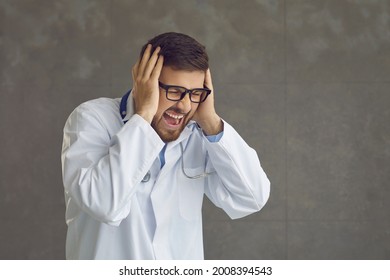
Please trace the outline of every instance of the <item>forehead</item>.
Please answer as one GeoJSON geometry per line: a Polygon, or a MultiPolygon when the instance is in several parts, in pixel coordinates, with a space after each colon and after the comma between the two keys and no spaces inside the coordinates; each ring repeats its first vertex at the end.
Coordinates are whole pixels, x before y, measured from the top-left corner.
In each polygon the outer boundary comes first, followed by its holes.
{"type": "Polygon", "coordinates": [[[171,85],[175,85],[184,87],[189,88],[203,87],[205,76],[205,72],[201,71],[194,71],[176,70],[168,66],[164,66],[162,69],[159,79],[162,83],[171,85]]]}

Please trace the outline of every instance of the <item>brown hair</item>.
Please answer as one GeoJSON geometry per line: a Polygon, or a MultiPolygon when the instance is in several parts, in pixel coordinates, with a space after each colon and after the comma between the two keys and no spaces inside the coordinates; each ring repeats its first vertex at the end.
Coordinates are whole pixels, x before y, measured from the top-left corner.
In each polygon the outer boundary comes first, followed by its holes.
{"type": "Polygon", "coordinates": [[[161,47],[159,54],[164,55],[164,66],[169,66],[177,70],[194,71],[205,71],[209,68],[208,57],[205,47],[198,42],[193,38],[185,34],[173,32],[167,32],[159,35],[149,40],[142,48],[140,55],[142,57],[148,44],[152,44],[152,52],[159,46],[161,47]]]}

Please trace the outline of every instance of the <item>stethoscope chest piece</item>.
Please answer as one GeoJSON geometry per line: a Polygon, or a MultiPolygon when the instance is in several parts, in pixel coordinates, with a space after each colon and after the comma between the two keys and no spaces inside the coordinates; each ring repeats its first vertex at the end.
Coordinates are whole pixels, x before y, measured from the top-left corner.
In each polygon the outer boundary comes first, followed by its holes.
{"type": "Polygon", "coordinates": [[[150,172],[149,170],[142,180],[143,184],[144,183],[149,181],[151,176],[150,172]]]}

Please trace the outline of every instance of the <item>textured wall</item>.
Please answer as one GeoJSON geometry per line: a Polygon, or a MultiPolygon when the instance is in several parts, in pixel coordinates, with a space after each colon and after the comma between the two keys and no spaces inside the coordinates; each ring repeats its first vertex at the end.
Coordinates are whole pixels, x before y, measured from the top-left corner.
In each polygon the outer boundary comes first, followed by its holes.
{"type": "Polygon", "coordinates": [[[194,36],[208,47],[216,92],[217,110],[257,151],[272,183],[271,198],[263,211],[240,220],[232,221],[205,201],[204,215],[205,255],[210,259],[390,259],[390,125],[390,0],[256,0],[197,1],[121,0],[34,0],[0,0],[0,259],[64,259],[65,224],[60,159],[63,126],[69,113],[83,101],[101,96],[120,97],[131,85],[130,69],[135,62],[140,48],[149,38],[166,31],[178,31],[194,36]]]}

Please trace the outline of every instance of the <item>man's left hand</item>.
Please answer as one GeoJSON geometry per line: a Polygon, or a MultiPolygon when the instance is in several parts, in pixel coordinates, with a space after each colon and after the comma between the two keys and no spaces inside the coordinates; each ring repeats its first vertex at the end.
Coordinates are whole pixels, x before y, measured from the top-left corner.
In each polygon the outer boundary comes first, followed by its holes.
{"type": "Polygon", "coordinates": [[[214,92],[212,82],[210,69],[208,69],[205,76],[205,86],[211,90],[211,93],[203,103],[200,103],[192,119],[197,122],[202,129],[206,135],[216,135],[223,131],[223,123],[221,119],[217,114],[215,110],[214,101],[214,92]]]}

